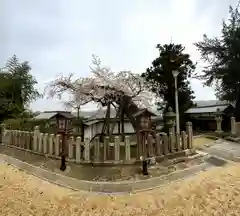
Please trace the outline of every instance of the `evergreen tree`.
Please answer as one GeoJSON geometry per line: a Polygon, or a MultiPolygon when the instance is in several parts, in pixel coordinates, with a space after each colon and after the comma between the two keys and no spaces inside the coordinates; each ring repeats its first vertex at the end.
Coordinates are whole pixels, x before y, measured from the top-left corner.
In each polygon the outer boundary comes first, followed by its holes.
{"type": "Polygon", "coordinates": [[[235,113],[237,121],[240,121],[240,16],[238,8],[234,9],[231,6],[229,10],[230,17],[228,21],[224,21],[222,25],[221,37],[210,38],[205,34],[202,41],[195,43],[196,46],[201,53],[202,57],[209,65],[205,69],[202,76],[200,76],[200,79],[204,80],[206,85],[211,86],[215,84],[216,95],[220,100],[224,100],[231,101],[236,103],[236,113],[235,113]]]}
{"type": "Polygon", "coordinates": [[[193,93],[194,93],[191,89],[190,84],[188,80],[192,74],[195,69],[195,65],[190,59],[189,54],[184,53],[184,47],[180,44],[174,44],[173,43],[162,45],[158,44],[156,48],[159,50],[159,56],[152,63],[151,67],[146,70],[147,71],[141,75],[146,79],[147,84],[150,86],[150,90],[154,92],[158,97],[160,99],[157,103],[158,109],[165,113],[168,107],[172,107],[175,111],[175,91],[174,78],[172,72],[175,70],[179,71],[179,74],[177,78],[178,93],[180,124],[181,126],[184,122],[184,112],[188,109],[194,105],[192,101],[194,98],[193,93]]]}
{"type": "Polygon", "coordinates": [[[36,79],[32,76],[31,72],[31,68],[28,62],[19,62],[18,58],[14,55],[7,63],[5,67],[0,72],[0,122],[4,119],[17,117],[21,115],[28,107],[31,101],[38,99],[41,95],[35,87],[37,83],[36,79]]]}

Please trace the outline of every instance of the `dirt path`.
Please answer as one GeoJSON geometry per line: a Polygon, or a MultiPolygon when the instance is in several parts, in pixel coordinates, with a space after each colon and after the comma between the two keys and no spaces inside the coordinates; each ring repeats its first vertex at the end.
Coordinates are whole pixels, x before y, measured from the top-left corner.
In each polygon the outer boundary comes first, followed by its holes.
{"type": "Polygon", "coordinates": [[[81,215],[158,215],[199,216],[209,216],[213,215],[222,216],[236,216],[240,215],[240,165],[229,165],[225,167],[212,169],[206,172],[202,172],[190,179],[173,183],[152,191],[135,194],[116,197],[92,194],[85,192],[75,192],[49,183],[27,174],[1,162],[0,165],[0,215],[15,216],[19,215],[23,216],[27,216],[31,215],[35,216],[42,215],[46,216],[81,215]]]}

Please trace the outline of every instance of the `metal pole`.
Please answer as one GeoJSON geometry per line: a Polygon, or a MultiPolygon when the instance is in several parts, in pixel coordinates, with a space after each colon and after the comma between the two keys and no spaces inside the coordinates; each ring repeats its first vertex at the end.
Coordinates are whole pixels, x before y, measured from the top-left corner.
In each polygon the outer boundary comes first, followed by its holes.
{"type": "Polygon", "coordinates": [[[80,107],[79,106],[75,108],[77,108],[77,131],[79,134],[80,130],[80,126],[79,124],[80,118],[80,107]]]}
{"type": "Polygon", "coordinates": [[[179,108],[178,99],[178,95],[177,80],[177,76],[174,76],[175,86],[175,101],[176,115],[176,131],[179,135],[180,134],[180,130],[179,119],[179,108]]]}

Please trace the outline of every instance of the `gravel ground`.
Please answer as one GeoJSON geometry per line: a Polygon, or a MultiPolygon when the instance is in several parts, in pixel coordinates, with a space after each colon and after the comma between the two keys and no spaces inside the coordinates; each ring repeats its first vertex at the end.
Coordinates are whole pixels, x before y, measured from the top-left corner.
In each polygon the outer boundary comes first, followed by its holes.
{"type": "Polygon", "coordinates": [[[133,215],[186,216],[209,216],[213,215],[220,216],[240,216],[240,172],[239,165],[228,165],[224,167],[212,169],[198,174],[190,179],[186,179],[178,182],[173,182],[160,188],[151,191],[134,194],[115,196],[100,195],[84,192],[74,192],[68,189],[60,187],[39,179],[13,167],[4,163],[0,163],[0,215],[3,216],[30,216],[43,216],[88,215],[100,215],[104,216],[109,215],[133,215]]]}

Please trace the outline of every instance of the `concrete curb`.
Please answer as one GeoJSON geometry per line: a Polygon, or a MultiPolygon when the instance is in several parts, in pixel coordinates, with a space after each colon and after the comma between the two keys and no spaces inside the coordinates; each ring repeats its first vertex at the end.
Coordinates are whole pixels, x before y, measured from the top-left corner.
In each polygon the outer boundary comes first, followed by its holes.
{"type": "Polygon", "coordinates": [[[209,163],[205,163],[183,170],[172,173],[165,176],[151,178],[146,180],[131,181],[111,182],[97,182],[81,180],[69,177],[59,174],[40,168],[19,160],[15,158],[2,154],[0,154],[0,158],[4,161],[14,166],[42,179],[58,185],[64,187],[74,190],[86,191],[91,192],[111,194],[126,193],[130,193],[153,189],[161,186],[162,185],[170,182],[176,180],[191,176],[201,171],[214,167],[215,166],[209,163]]]}

